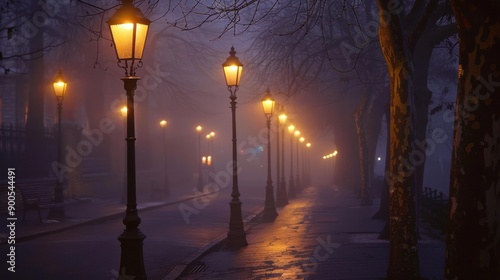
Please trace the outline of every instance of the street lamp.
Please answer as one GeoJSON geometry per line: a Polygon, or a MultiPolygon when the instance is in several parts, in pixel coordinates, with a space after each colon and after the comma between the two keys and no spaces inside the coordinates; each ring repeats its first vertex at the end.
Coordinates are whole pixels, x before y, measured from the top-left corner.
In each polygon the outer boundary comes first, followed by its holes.
{"type": "Polygon", "coordinates": [[[299,165],[299,137],[301,133],[300,131],[296,130],[294,131],[294,135],[297,139],[296,148],[297,153],[296,156],[296,171],[297,173],[295,185],[296,192],[301,190],[302,188],[301,180],[300,176],[299,165]]]}
{"type": "Polygon", "coordinates": [[[271,119],[274,111],[275,101],[271,95],[269,89],[267,89],[266,93],[261,101],[264,112],[266,118],[266,122],[268,133],[267,132],[268,152],[268,165],[266,190],[265,205],[263,213],[262,222],[273,222],[278,215],[275,205],[273,188],[271,174],[271,148],[270,137],[271,119]]]}
{"type": "MultiPolygon", "coordinates": [[[[215,132],[211,131],[209,135],[210,135],[210,149],[212,158],[213,160],[214,153],[213,155],[214,149],[214,144],[215,136],[215,132]]],[[[211,166],[211,171],[214,172],[215,172],[214,169],[214,165],[211,166]]]]}
{"type": "Polygon", "coordinates": [[[197,159],[198,167],[198,180],[197,187],[200,192],[203,188],[202,170],[201,153],[201,134],[202,128],[201,126],[197,126],[196,129],[196,131],[198,135],[198,155],[197,159]]]}
{"type": "Polygon", "coordinates": [[[288,198],[296,198],[296,192],[294,183],[293,156],[293,135],[295,130],[295,126],[293,125],[289,125],[288,127],[288,131],[291,135],[290,140],[290,174],[289,185],[288,198]]]}
{"type": "Polygon", "coordinates": [[[310,163],[310,149],[312,145],[309,141],[307,144],[306,142],[306,181],[307,185],[309,185],[311,184],[310,163]]]}
{"type": "MultiPolygon", "coordinates": [[[[62,106],[63,100],[65,96],[67,87],[67,83],[62,73],[62,70],[59,69],[57,74],[53,82],[53,88],[57,103],[58,124],[57,133],[57,161],[62,164],[62,154],[61,150],[62,146],[62,133],[61,129],[62,110],[62,106]]],[[[62,176],[58,176],[56,183],[54,193],[54,203],[64,203],[64,199],[62,181],[63,180],[62,176]]],[[[52,208],[49,214],[50,219],[59,220],[63,219],[65,215],[64,206],[60,206],[62,207],[52,208]]]]}
{"type": "MultiPolygon", "coordinates": [[[[300,166],[301,164],[302,179],[301,183],[302,183],[301,187],[304,188],[306,187],[305,168],[305,150],[303,146],[299,146],[297,152],[299,157],[299,148],[301,151],[302,160],[300,166]]],[[[300,144],[303,144],[305,140],[304,136],[299,138],[300,144]]]]}
{"type": "Polygon", "coordinates": [[[164,182],[165,194],[167,198],[170,194],[170,189],[168,177],[167,162],[167,157],[166,152],[167,154],[166,145],[166,131],[167,121],[165,120],[161,120],[160,123],[160,125],[163,131],[163,141],[164,153],[163,151],[164,157],[164,182]]]}
{"type": "MultiPolygon", "coordinates": [[[[124,168],[123,175],[123,185],[121,199],[121,204],[126,204],[127,196],[127,166],[125,163],[123,167],[124,168]]],[[[124,105],[120,110],[121,115],[123,119],[124,127],[126,127],[127,116],[127,112],[128,110],[126,105],[124,105]]],[[[127,151],[127,147],[125,144],[123,147],[124,151],[123,155],[124,157],[127,151]]]]}
{"type": "Polygon", "coordinates": [[[139,78],[135,74],[135,70],[142,66],[142,58],[150,22],[138,8],[134,7],[132,0],[122,0],[122,4],[108,20],[107,23],[109,25],[118,61],[118,67],[125,69],[125,77],[122,78],[126,92],[127,100],[127,167],[127,205],[123,222],[126,227],[122,234],[118,238],[121,243],[121,254],[119,272],[120,278],[132,278],[137,280],[146,279],[143,254],[143,241],[146,236],[142,233],[138,227],[141,221],[138,215],[136,196],[135,142],[134,111],[134,94],[139,78]]]}
{"type": "Polygon", "coordinates": [[[226,246],[229,248],[237,248],[248,245],[244,228],[241,210],[241,201],[239,200],[240,194],[238,188],[238,179],[237,175],[238,171],[237,162],[237,149],[236,126],[236,92],[239,87],[243,65],[235,55],[236,53],[233,46],[232,48],[231,46],[230,55],[222,65],[227,88],[230,93],[230,101],[232,116],[232,165],[233,169],[232,171],[233,183],[231,196],[229,230],[227,234],[227,242],[226,246]]]}
{"type": "MultiPolygon", "coordinates": [[[[281,128],[281,170],[277,170],[280,178],[279,183],[277,189],[277,196],[276,203],[278,207],[282,207],[288,204],[288,197],[286,187],[286,181],[284,175],[284,145],[285,147],[284,140],[285,131],[284,127],[286,123],[287,119],[287,115],[285,113],[281,113],[278,117],[279,122],[279,126],[278,133],[281,128]]],[[[277,158],[278,162],[280,161],[279,157],[278,159],[277,158]]]]}

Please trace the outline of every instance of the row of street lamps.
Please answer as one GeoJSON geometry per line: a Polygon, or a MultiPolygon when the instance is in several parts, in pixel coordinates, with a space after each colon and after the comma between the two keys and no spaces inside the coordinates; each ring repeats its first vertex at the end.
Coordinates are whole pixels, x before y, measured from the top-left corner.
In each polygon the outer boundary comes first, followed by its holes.
{"type": "MultiPolygon", "coordinates": [[[[126,175],[126,208],[123,223],[125,227],[123,232],[118,238],[121,244],[121,252],[119,272],[120,279],[147,279],[144,265],[143,250],[143,241],[146,236],[140,231],[139,226],[141,220],[138,214],[136,198],[135,142],[134,105],[134,96],[139,78],[136,74],[136,70],[142,66],[142,58],[150,22],[138,8],[134,7],[132,0],[122,0],[122,4],[108,20],[119,67],[125,70],[125,75],[122,79],[127,98],[126,112],[126,154],[127,158],[126,175]]],[[[232,46],[228,57],[222,65],[227,88],[230,93],[230,99],[232,122],[232,190],[231,195],[229,228],[226,245],[227,248],[239,248],[248,244],[243,222],[238,180],[236,124],[236,93],[239,88],[243,66],[232,46]]],[[[301,186],[298,163],[299,159],[299,152],[298,145],[300,140],[297,141],[297,179],[295,183],[293,171],[293,137],[291,137],[291,170],[289,190],[287,195],[284,177],[284,128],[287,118],[285,114],[280,114],[278,118],[282,131],[281,173],[278,177],[278,184],[277,201],[275,205],[271,173],[270,128],[275,102],[268,89],[262,101],[268,132],[268,168],[264,220],[273,222],[277,215],[276,206],[285,206],[288,202],[288,198],[296,197],[296,187],[301,186]]],[[[67,85],[60,74],[54,84],[54,89],[58,104],[58,116],[59,120],[58,141],[60,146],[60,126],[62,103],[67,85]]],[[[55,194],[56,202],[63,202],[61,181],[57,183],[55,194]]],[[[198,158],[201,159],[201,135],[202,127],[198,126],[196,130],[198,134],[198,158]]],[[[287,130],[297,138],[301,133],[291,124],[287,130]]],[[[165,183],[168,187],[166,150],[164,152],[165,183]]],[[[163,140],[165,141],[165,130],[167,122],[163,120],[159,123],[163,129],[163,140]]],[[[203,184],[199,175],[198,188],[203,184]]],[[[199,161],[199,174],[201,174],[201,161],[199,161]]],[[[60,148],[57,158],[61,161],[60,148]]],[[[206,139],[210,138],[215,135],[207,134],[206,139]]]]}
{"type": "MultiPolygon", "coordinates": [[[[261,101],[266,119],[268,144],[268,166],[266,188],[265,206],[262,217],[262,222],[273,222],[278,215],[276,210],[276,206],[282,207],[288,204],[288,198],[295,198],[298,190],[302,190],[303,186],[310,183],[309,168],[309,157],[306,153],[306,149],[302,149],[302,180],[300,179],[299,162],[299,142],[304,144],[305,138],[299,137],[301,133],[296,129],[294,125],[289,125],[288,130],[291,136],[290,151],[290,183],[288,193],[286,189],[286,184],[284,176],[284,128],[288,118],[284,111],[283,105],[279,108],[281,112],[278,116],[277,145],[277,186],[276,203],[274,197],[273,185],[271,175],[271,150],[270,137],[271,119],[273,115],[275,107],[275,101],[268,88],[265,94],[261,101]],[[296,156],[297,161],[296,163],[297,177],[295,182],[293,166],[293,137],[298,138],[296,146],[297,155],[296,156]],[[280,145],[280,130],[281,132],[281,159],[279,149],[280,145]]],[[[311,147],[311,143],[306,143],[305,146],[307,150],[311,147]]]]}

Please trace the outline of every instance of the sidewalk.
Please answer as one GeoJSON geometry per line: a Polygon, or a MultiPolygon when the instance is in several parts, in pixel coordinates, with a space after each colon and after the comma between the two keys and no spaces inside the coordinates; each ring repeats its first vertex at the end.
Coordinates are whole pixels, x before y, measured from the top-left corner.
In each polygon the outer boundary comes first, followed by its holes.
{"type": "MultiPolygon", "coordinates": [[[[26,221],[22,222],[22,210],[16,213],[17,220],[16,223],[16,242],[20,242],[50,234],[56,233],[84,225],[103,222],[111,219],[124,217],[126,206],[121,204],[118,200],[108,200],[88,198],[89,199],[74,200],[66,201],[65,212],[66,219],[63,221],[47,220],[47,215],[50,210],[42,210],[42,223],[40,223],[37,211],[29,211],[26,215],[26,221]]],[[[195,195],[192,191],[192,187],[184,188],[172,188],[170,197],[161,201],[147,202],[139,202],[137,206],[139,213],[142,211],[153,210],[167,205],[174,204],[193,198],[195,195]]],[[[0,229],[0,245],[6,244],[8,235],[6,226],[0,229]]],[[[6,214],[2,214],[0,218],[2,221],[6,221],[6,214]]]]}
{"type": "MultiPolygon", "coordinates": [[[[385,279],[389,253],[389,242],[376,239],[384,225],[384,221],[370,219],[378,208],[378,200],[371,206],[359,206],[359,200],[352,192],[332,187],[309,187],[296,199],[279,211],[278,219],[272,224],[251,223],[247,225],[247,247],[233,251],[216,247],[200,258],[189,265],[180,279],[188,280],[199,279],[385,279]]],[[[419,250],[421,277],[425,279],[443,279],[444,269],[444,256],[445,244],[441,241],[432,238],[421,231],[419,250]]]]}

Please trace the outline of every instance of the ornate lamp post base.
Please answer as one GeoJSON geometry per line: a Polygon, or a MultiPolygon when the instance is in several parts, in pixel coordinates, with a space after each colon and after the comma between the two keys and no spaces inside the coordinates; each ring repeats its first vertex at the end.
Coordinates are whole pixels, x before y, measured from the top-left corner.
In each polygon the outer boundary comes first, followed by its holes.
{"type": "Polygon", "coordinates": [[[226,248],[235,249],[243,247],[248,245],[246,238],[246,234],[244,230],[244,227],[241,210],[241,202],[237,199],[233,199],[230,203],[230,216],[229,231],[227,234],[226,248]]]}
{"type": "Polygon", "coordinates": [[[261,222],[274,222],[278,214],[276,210],[274,199],[272,182],[271,184],[268,180],[268,184],[266,187],[266,196],[265,205],[261,222]]]}
{"type": "Polygon", "coordinates": [[[147,279],[145,270],[143,254],[143,240],[147,237],[137,228],[130,229],[125,229],[124,231],[118,238],[121,244],[120,272],[119,270],[120,279],[130,279],[145,280],[147,279]],[[126,278],[129,277],[135,277],[136,278],[126,278]]]}

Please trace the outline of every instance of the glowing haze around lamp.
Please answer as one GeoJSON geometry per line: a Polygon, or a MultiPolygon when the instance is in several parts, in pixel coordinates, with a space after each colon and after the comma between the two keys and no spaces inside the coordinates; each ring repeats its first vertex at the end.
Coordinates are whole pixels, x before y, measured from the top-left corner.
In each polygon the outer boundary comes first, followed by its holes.
{"type": "Polygon", "coordinates": [[[63,100],[66,92],[67,87],[67,83],[63,75],[61,70],[58,70],[58,72],[53,82],[53,85],[54,93],[56,97],[59,102],[63,100]]]}
{"type": "Polygon", "coordinates": [[[261,101],[264,112],[267,118],[268,117],[272,116],[273,114],[275,103],[275,101],[271,95],[269,89],[267,89],[266,93],[262,99],[261,101]]]}

